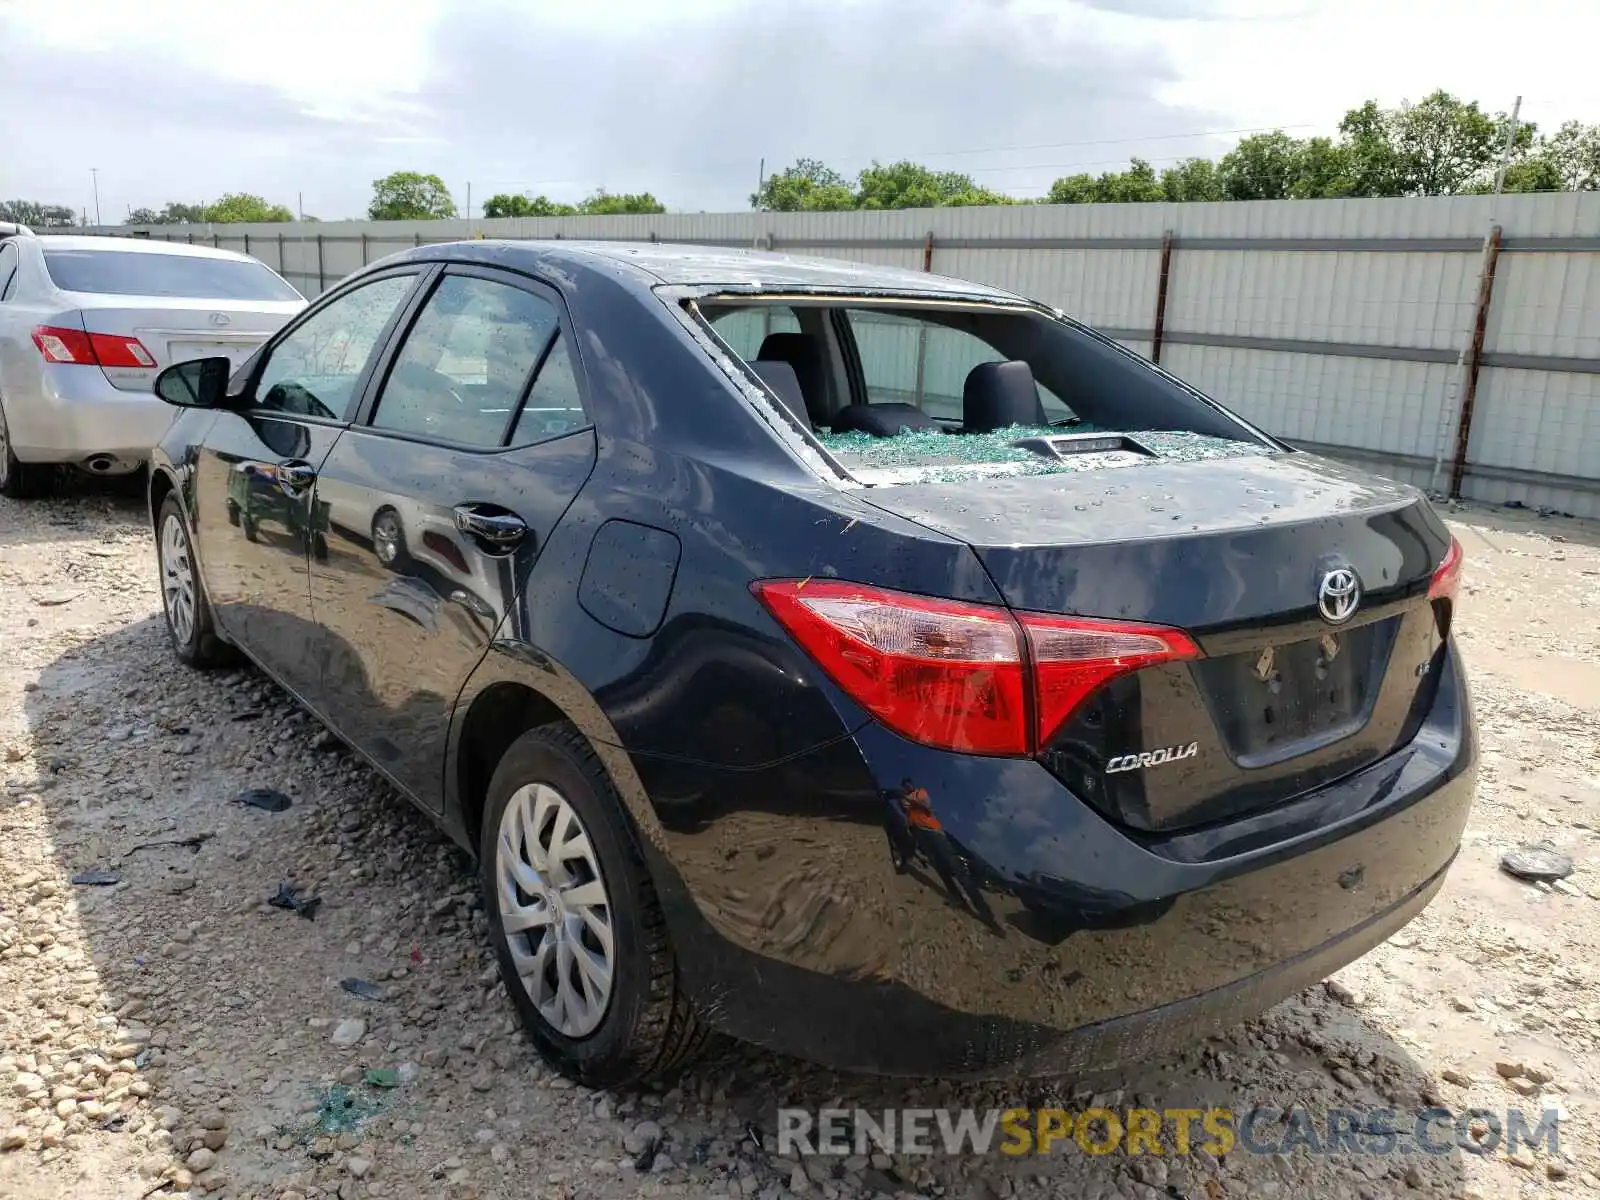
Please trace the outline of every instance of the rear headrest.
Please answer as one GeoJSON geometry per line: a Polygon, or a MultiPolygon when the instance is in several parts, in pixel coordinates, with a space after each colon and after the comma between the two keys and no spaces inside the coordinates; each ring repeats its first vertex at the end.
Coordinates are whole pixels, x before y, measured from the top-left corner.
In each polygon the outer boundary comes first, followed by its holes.
{"type": "Polygon", "coordinates": [[[963,424],[966,432],[984,433],[1014,425],[1042,426],[1048,423],[1031,369],[1023,360],[982,363],[973,368],[966,378],[963,391],[963,424]]]}
{"type": "Polygon", "coordinates": [[[784,361],[758,361],[749,362],[750,368],[775,394],[808,431],[814,428],[806,409],[804,398],[793,365],[784,361]]]}
{"type": "Polygon", "coordinates": [[[780,332],[767,335],[756,357],[760,361],[784,361],[793,367],[806,408],[814,421],[826,415],[827,394],[825,359],[820,339],[812,335],[795,332],[780,332]]]}
{"type": "Polygon", "coordinates": [[[904,429],[942,431],[942,426],[935,420],[914,406],[906,403],[852,404],[840,411],[833,420],[832,427],[835,433],[857,431],[880,437],[892,437],[904,429]]]}

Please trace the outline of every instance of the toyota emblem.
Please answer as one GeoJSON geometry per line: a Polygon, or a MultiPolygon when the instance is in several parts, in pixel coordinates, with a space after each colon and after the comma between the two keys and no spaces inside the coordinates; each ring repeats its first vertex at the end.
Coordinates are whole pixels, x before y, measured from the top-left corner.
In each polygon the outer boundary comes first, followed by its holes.
{"type": "Polygon", "coordinates": [[[1361,594],[1360,582],[1353,569],[1346,567],[1335,567],[1324,572],[1319,583],[1317,594],[1318,609],[1322,617],[1331,624],[1342,624],[1354,615],[1359,605],[1361,594]]]}

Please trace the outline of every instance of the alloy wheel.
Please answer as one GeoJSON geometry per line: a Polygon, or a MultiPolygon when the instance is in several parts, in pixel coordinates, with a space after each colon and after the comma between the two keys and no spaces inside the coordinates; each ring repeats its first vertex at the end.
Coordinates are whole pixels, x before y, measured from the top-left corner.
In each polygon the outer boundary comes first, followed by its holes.
{"type": "Polygon", "coordinates": [[[169,513],[163,521],[159,552],[164,605],[173,634],[180,645],[187,645],[193,637],[196,611],[196,597],[194,576],[187,538],[181,521],[176,514],[169,513]]]}
{"type": "Polygon", "coordinates": [[[397,559],[401,533],[393,515],[385,514],[379,518],[375,525],[373,535],[375,553],[380,562],[386,566],[392,565],[397,559]]]}
{"type": "Polygon", "coordinates": [[[565,1037],[576,1039],[594,1033],[605,1017],[612,990],[615,955],[609,896],[589,835],[576,811],[554,787],[539,782],[521,787],[510,797],[500,821],[496,842],[494,871],[502,927],[521,985],[544,1020],[565,1037]]]}

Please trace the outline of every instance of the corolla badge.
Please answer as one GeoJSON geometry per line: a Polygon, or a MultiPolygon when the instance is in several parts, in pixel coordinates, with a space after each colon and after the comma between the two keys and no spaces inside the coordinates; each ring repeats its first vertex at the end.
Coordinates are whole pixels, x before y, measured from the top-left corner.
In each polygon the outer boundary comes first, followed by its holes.
{"type": "Polygon", "coordinates": [[[1130,771],[1168,764],[1195,756],[1198,751],[1198,741],[1193,741],[1189,744],[1166,747],[1156,750],[1112,757],[1107,763],[1105,770],[1107,774],[1130,771]]]}
{"type": "Polygon", "coordinates": [[[1331,624],[1342,624],[1354,615],[1360,603],[1361,593],[1360,581],[1352,568],[1340,566],[1327,570],[1322,574],[1317,591],[1317,606],[1322,617],[1331,624]]]}

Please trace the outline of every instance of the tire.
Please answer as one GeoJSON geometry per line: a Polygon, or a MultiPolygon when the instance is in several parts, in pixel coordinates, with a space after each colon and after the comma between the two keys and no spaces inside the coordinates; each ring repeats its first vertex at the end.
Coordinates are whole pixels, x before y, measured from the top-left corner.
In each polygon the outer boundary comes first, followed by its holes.
{"type": "Polygon", "coordinates": [[[253,543],[258,541],[258,522],[247,513],[242,513],[240,517],[240,524],[244,536],[246,540],[253,543]]]}
{"type": "Polygon", "coordinates": [[[164,617],[170,641],[179,660],[199,670],[234,665],[238,660],[237,652],[217,635],[213,618],[194,556],[187,523],[176,496],[169,494],[160,508],[157,523],[158,575],[162,593],[164,617]]]}
{"type": "Polygon", "coordinates": [[[0,403],[0,495],[10,499],[30,499],[47,497],[53,488],[56,472],[53,464],[22,463],[13,454],[3,403],[0,403]]]}
{"type": "Polygon", "coordinates": [[[387,569],[398,572],[405,570],[410,561],[403,525],[397,512],[391,508],[383,508],[374,516],[371,531],[374,554],[380,564],[387,569]]]}
{"type": "Polygon", "coordinates": [[[479,870],[490,934],[503,981],[529,1039],[552,1068],[587,1087],[616,1087],[666,1075],[685,1064],[702,1046],[707,1033],[682,990],[661,907],[622,804],[592,747],[575,727],[562,722],[528,731],[509,746],[491,779],[480,843],[479,870]],[[580,983],[591,975],[583,970],[577,956],[585,951],[593,962],[604,941],[594,933],[599,909],[610,932],[609,991],[602,1005],[580,983]],[[561,866],[538,871],[525,847],[544,831],[518,832],[534,822],[553,832],[564,828],[569,853],[561,866]],[[582,1011],[560,1005],[553,982],[564,966],[582,1011]],[[548,923],[507,934],[507,918],[516,914],[540,911],[548,923]],[[558,928],[542,970],[533,970],[539,947],[558,928]],[[569,851],[578,842],[560,805],[574,818],[588,855],[569,851]],[[519,863],[515,883],[506,862],[519,863]],[[593,883],[598,879],[600,903],[594,901],[593,883]],[[519,961],[529,973],[528,983],[519,973],[519,961]],[[499,884],[506,871],[505,903],[499,884]],[[529,988],[543,993],[544,1008],[529,988]]]}
{"type": "Polygon", "coordinates": [[[229,525],[233,527],[239,527],[241,522],[241,515],[240,510],[237,504],[230,500],[227,504],[226,512],[229,525]]]}

